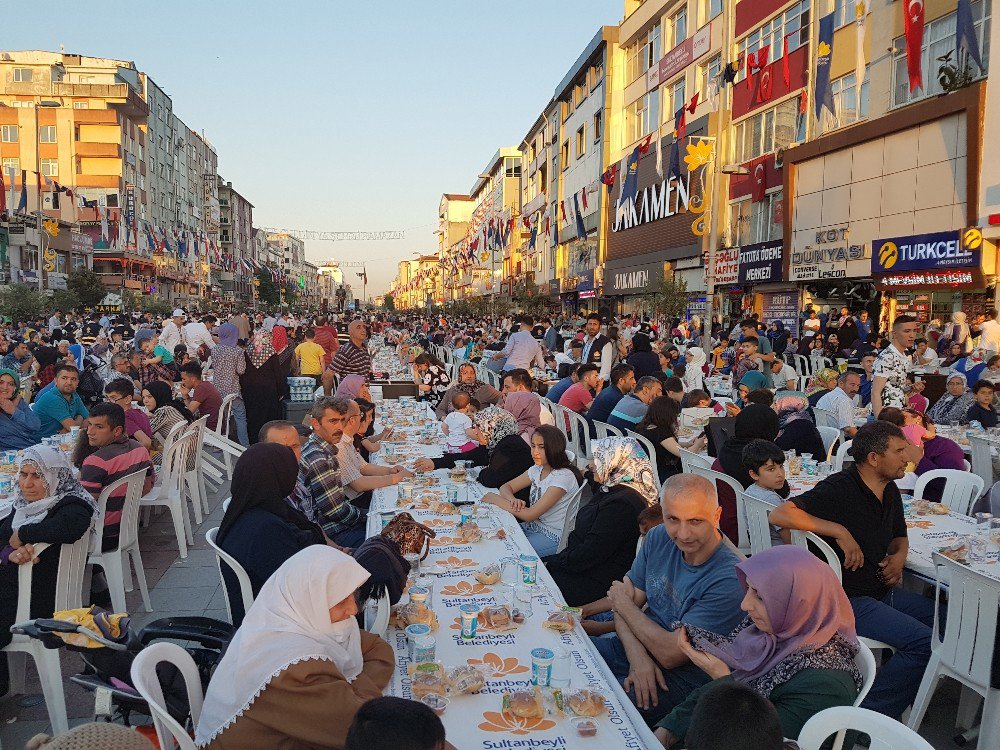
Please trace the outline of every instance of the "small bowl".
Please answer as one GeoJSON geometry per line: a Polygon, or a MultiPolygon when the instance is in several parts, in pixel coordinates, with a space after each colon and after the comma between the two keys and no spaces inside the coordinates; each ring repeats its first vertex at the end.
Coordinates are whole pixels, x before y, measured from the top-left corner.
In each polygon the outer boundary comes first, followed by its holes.
{"type": "Polygon", "coordinates": [[[598,731],[598,725],[596,720],[590,717],[577,717],[572,720],[572,724],[576,730],[579,737],[593,737],[597,735],[598,731]]]}
{"type": "Polygon", "coordinates": [[[431,693],[420,699],[420,702],[429,707],[438,716],[442,716],[445,712],[450,702],[447,698],[431,693]]]}

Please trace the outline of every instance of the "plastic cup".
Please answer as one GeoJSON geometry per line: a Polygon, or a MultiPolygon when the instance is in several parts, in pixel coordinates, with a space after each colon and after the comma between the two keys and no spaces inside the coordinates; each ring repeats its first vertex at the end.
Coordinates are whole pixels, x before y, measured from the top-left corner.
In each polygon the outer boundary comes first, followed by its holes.
{"type": "Polygon", "coordinates": [[[407,638],[407,645],[408,657],[410,661],[414,661],[415,654],[414,649],[417,637],[425,636],[430,634],[430,626],[426,624],[413,624],[408,626],[403,630],[407,638]]]}
{"type": "Polygon", "coordinates": [[[552,667],[554,656],[553,649],[537,647],[531,651],[532,668],[531,675],[531,684],[542,687],[547,687],[551,685],[552,667]]]}
{"type": "Polygon", "coordinates": [[[467,604],[461,606],[461,638],[468,640],[473,639],[476,635],[478,620],[479,606],[472,604],[467,604]]]}
{"type": "Polygon", "coordinates": [[[416,636],[414,641],[412,661],[416,663],[433,662],[436,657],[436,640],[432,635],[428,634],[416,636]]]}
{"type": "Polygon", "coordinates": [[[420,553],[408,553],[403,556],[405,560],[410,563],[410,577],[417,577],[420,567],[420,553]]]}
{"type": "Polygon", "coordinates": [[[409,593],[410,602],[414,604],[421,604],[427,606],[430,598],[430,592],[427,588],[418,585],[410,586],[409,593]]]}
{"type": "Polygon", "coordinates": [[[525,584],[530,585],[534,585],[537,581],[537,573],[538,557],[533,555],[521,554],[519,557],[519,569],[521,581],[525,584]]]}

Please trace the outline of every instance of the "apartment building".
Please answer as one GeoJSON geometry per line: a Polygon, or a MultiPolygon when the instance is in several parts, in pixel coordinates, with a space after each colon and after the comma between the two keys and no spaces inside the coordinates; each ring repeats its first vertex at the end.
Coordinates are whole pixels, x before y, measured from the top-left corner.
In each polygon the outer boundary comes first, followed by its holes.
{"type": "Polygon", "coordinates": [[[556,215],[550,207],[555,204],[558,191],[558,168],[553,162],[558,153],[559,111],[556,103],[551,99],[521,141],[521,228],[527,220],[528,241],[525,247],[524,275],[526,286],[534,285],[539,295],[546,299],[558,301],[558,282],[553,289],[552,280],[556,279],[556,254],[558,238],[554,223],[556,215]],[[531,239],[532,228],[535,236],[533,245],[531,239]]]}
{"type": "Polygon", "coordinates": [[[223,259],[232,259],[232,263],[226,262],[220,273],[220,289],[223,300],[233,302],[238,299],[247,303],[251,298],[252,274],[241,263],[242,258],[252,256],[254,249],[253,204],[232,187],[232,183],[224,180],[221,176],[217,176],[219,244],[223,259]]]}
{"type": "Polygon", "coordinates": [[[478,257],[480,268],[490,271],[488,275],[480,274],[472,284],[473,293],[509,299],[512,293],[515,273],[519,276],[523,271],[523,248],[530,235],[530,229],[521,222],[520,190],[521,164],[521,153],[517,147],[501,147],[492,157],[476,179],[469,192],[474,205],[469,231],[474,254],[478,257]],[[502,238],[497,242],[496,232],[501,230],[502,238]]]}
{"type": "Polygon", "coordinates": [[[439,201],[438,214],[438,228],[436,232],[438,239],[438,256],[442,260],[443,294],[446,303],[468,297],[479,265],[477,258],[474,263],[466,254],[466,241],[469,231],[474,204],[470,196],[462,194],[444,193],[439,201]]]}

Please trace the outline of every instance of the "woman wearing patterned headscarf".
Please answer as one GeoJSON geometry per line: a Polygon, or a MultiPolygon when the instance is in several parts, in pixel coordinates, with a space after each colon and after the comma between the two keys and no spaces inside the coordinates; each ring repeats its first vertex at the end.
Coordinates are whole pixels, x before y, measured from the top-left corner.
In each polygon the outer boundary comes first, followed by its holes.
{"type": "MultiPolygon", "coordinates": [[[[4,518],[0,519],[0,575],[0,649],[11,642],[10,626],[15,622],[18,597],[19,566],[33,564],[35,543],[51,543],[50,547],[38,554],[32,573],[30,618],[52,617],[61,544],[75,543],[92,529],[98,512],[95,500],[73,475],[68,460],[60,450],[46,446],[26,448],[16,478],[12,504],[4,518]]],[[[6,685],[0,684],[0,694],[6,692],[6,685]]]]}
{"type": "Polygon", "coordinates": [[[831,368],[824,368],[815,373],[809,385],[806,395],[810,406],[815,407],[820,399],[832,390],[837,387],[837,381],[839,377],[839,372],[831,368]]]}
{"type": "Polygon", "coordinates": [[[778,416],[779,432],[774,441],[782,450],[795,450],[800,454],[808,453],[818,460],[825,460],[826,454],[821,436],[818,431],[811,415],[808,399],[803,393],[796,391],[785,391],[776,397],[772,407],[778,416]]]}
{"type": "Polygon", "coordinates": [[[261,327],[255,332],[245,354],[247,361],[245,371],[240,378],[241,389],[245,405],[248,436],[250,444],[257,443],[261,426],[270,421],[282,418],[281,400],[288,392],[285,370],[273,341],[273,332],[261,327]]]}
{"type": "Polygon", "coordinates": [[[639,533],[638,518],[640,513],[657,502],[657,487],[650,462],[637,442],[631,438],[611,437],[592,441],[594,481],[600,486],[591,501],[580,509],[566,549],[543,560],[569,604],[576,607],[605,597],[612,581],[619,580],[628,572],[634,560],[639,533]]]}
{"type": "Polygon", "coordinates": [[[503,397],[500,391],[478,379],[476,366],[466,362],[459,366],[458,377],[445,392],[435,410],[438,418],[443,420],[445,416],[453,410],[452,399],[456,393],[461,392],[478,401],[481,407],[489,405],[497,405],[503,397]]]}
{"type": "Polygon", "coordinates": [[[479,433],[480,446],[470,451],[446,454],[439,458],[418,460],[415,465],[418,470],[425,471],[441,468],[452,468],[457,460],[464,460],[483,467],[478,478],[479,483],[486,487],[497,488],[525,472],[533,463],[530,446],[520,436],[517,421],[510,412],[495,406],[490,406],[476,413],[473,418],[473,426],[479,433]]]}

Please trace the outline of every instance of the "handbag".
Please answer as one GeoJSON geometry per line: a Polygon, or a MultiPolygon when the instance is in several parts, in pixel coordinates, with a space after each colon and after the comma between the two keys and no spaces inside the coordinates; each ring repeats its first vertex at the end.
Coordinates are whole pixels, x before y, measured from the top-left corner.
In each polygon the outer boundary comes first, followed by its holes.
{"type": "Polygon", "coordinates": [[[401,555],[414,554],[421,554],[421,561],[428,556],[430,547],[430,540],[436,537],[436,533],[428,527],[418,522],[407,512],[403,512],[396,515],[386,526],[380,534],[394,542],[399,548],[401,555]]]}

